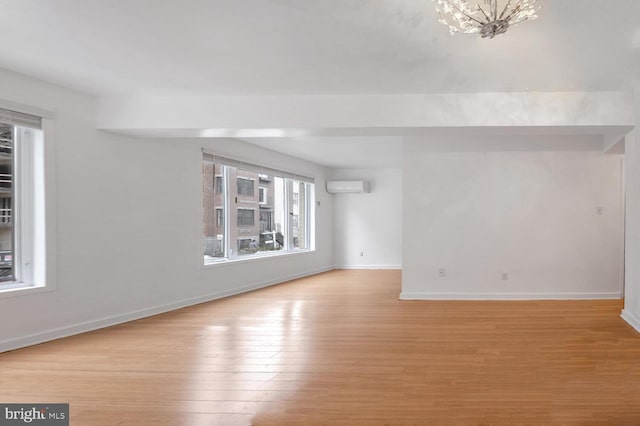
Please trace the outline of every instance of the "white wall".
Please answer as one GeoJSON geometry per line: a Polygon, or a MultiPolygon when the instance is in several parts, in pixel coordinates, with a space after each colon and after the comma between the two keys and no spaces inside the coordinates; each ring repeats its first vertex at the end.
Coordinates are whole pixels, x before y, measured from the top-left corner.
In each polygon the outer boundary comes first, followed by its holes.
{"type": "Polygon", "coordinates": [[[638,127],[640,123],[640,57],[636,57],[637,65],[635,75],[635,99],[636,129],[627,136],[625,144],[626,206],[626,249],[625,254],[626,258],[625,267],[625,303],[622,317],[640,332],[640,131],[638,127]]]}
{"type": "Polygon", "coordinates": [[[57,219],[57,286],[55,291],[11,297],[0,297],[0,351],[139,317],[332,268],[333,262],[333,228],[332,199],[326,192],[319,190],[317,196],[322,205],[316,209],[317,235],[315,252],[207,267],[202,267],[202,199],[201,150],[202,146],[228,156],[315,176],[318,188],[324,188],[326,170],[322,167],[233,140],[156,140],[131,138],[95,130],[94,115],[94,100],[90,97],[9,72],[0,70],[0,100],[15,102],[52,111],[55,115],[57,219]]]}
{"type": "Polygon", "coordinates": [[[334,255],[336,267],[348,269],[371,269],[401,268],[402,264],[402,169],[334,169],[331,173],[331,179],[340,180],[367,180],[370,185],[370,193],[358,194],[334,194],[334,255]]]}
{"type": "Polygon", "coordinates": [[[620,156],[578,152],[504,152],[435,154],[424,152],[419,142],[405,143],[404,176],[404,245],[402,298],[438,299],[618,298],[622,291],[622,199],[621,195],[622,165],[620,156]],[[439,268],[446,268],[444,279],[439,276],[439,268]],[[602,207],[602,215],[597,215],[597,207],[602,207]],[[502,280],[503,272],[508,274],[508,280],[502,280]]]}

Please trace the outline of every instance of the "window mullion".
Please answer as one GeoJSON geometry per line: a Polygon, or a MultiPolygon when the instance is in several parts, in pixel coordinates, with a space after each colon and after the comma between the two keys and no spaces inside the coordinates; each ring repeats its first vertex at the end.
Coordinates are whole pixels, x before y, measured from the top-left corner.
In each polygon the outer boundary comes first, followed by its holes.
{"type": "Polygon", "coordinates": [[[292,242],[293,234],[292,230],[293,224],[292,218],[293,212],[293,185],[291,179],[286,179],[285,182],[285,219],[284,217],[286,234],[284,239],[285,241],[285,251],[291,251],[293,246],[292,242]]]}
{"type": "Polygon", "coordinates": [[[18,159],[19,174],[21,181],[20,193],[21,197],[20,205],[22,209],[21,216],[22,222],[19,228],[20,236],[19,240],[21,244],[20,249],[21,281],[28,282],[32,282],[33,262],[31,255],[33,252],[33,207],[33,183],[34,171],[32,167],[33,149],[33,137],[31,129],[21,129],[19,158],[18,159]]]}
{"type": "Polygon", "coordinates": [[[19,131],[17,127],[13,125],[12,134],[12,138],[13,142],[12,147],[11,184],[11,217],[10,221],[11,225],[12,270],[12,280],[15,282],[20,282],[22,277],[22,270],[21,266],[22,262],[21,249],[22,248],[21,241],[20,229],[22,221],[21,190],[22,182],[19,175],[20,167],[19,160],[22,156],[20,152],[20,144],[18,143],[19,131]]]}
{"type": "Polygon", "coordinates": [[[13,224],[12,241],[14,256],[13,255],[14,281],[23,281],[22,267],[23,259],[22,254],[23,250],[22,239],[22,234],[24,219],[23,204],[22,200],[23,196],[23,178],[24,174],[21,166],[23,155],[23,143],[17,143],[19,136],[19,129],[14,127],[13,165],[13,181],[12,185],[13,191],[12,197],[13,219],[12,217],[13,224]]]}
{"type": "Polygon", "coordinates": [[[230,203],[230,188],[229,169],[226,165],[222,167],[223,173],[223,179],[224,191],[223,195],[224,213],[223,217],[224,233],[225,234],[224,241],[224,258],[230,258],[232,254],[230,249],[231,231],[230,221],[231,216],[230,203]]]}

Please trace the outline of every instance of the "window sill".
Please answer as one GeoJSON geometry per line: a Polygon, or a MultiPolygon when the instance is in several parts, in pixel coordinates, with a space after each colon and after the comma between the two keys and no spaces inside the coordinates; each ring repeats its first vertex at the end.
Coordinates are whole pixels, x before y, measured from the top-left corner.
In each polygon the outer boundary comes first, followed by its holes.
{"type": "Polygon", "coordinates": [[[202,265],[202,268],[207,269],[218,266],[249,262],[258,261],[280,257],[292,256],[306,254],[316,252],[312,249],[305,249],[303,250],[299,250],[282,253],[266,253],[258,255],[253,255],[245,257],[241,257],[230,259],[223,259],[210,261],[202,265]]]}
{"type": "Polygon", "coordinates": [[[19,296],[23,296],[45,292],[53,291],[53,287],[41,285],[40,286],[32,285],[25,285],[22,283],[7,283],[9,284],[0,285],[0,299],[19,296]]]}

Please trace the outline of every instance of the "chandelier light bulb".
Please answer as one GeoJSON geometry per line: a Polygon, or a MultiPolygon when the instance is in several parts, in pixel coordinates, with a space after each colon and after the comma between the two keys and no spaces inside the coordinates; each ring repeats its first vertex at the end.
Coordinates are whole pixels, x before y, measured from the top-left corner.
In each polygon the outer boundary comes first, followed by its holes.
{"type": "Polygon", "coordinates": [[[479,34],[484,38],[491,38],[504,33],[512,26],[524,21],[536,19],[539,8],[536,4],[537,0],[434,0],[435,7],[440,16],[439,22],[448,27],[451,35],[456,33],[479,34]]]}

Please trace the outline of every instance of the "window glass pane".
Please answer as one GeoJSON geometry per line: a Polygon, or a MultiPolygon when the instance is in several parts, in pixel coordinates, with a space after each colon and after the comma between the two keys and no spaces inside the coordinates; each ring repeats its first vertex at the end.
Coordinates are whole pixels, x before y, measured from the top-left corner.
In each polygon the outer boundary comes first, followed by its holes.
{"type": "Polygon", "coordinates": [[[238,226],[249,227],[253,227],[255,224],[255,211],[251,209],[238,209],[238,215],[237,222],[238,226]]]}
{"type": "Polygon", "coordinates": [[[225,213],[225,192],[223,175],[224,167],[210,162],[203,162],[203,188],[204,218],[203,222],[204,228],[204,247],[205,263],[212,260],[225,257],[225,225],[224,221],[225,213]]]}
{"type": "Polygon", "coordinates": [[[217,259],[231,259],[250,256],[259,256],[269,252],[305,249],[309,248],[309,221],[307,207],[310,184],[278,176],[276,171],[274,175],[216,163],[205,155],[203,163],[204,240],[205,264],[213,262],[217,259]]]}
{"type": "MultiPolygon", "coordinates": [[[[255,222],[255,236],[251,235],[255,242],[250,247],[244,248],[239,248],[239,254],[252,254],[258,252],[263,252],[280,250],[284,248],[283,222],[284,216],[284,209],[283,205],[284,195],[284,190],[283,179],[265,174],[256,174],[255,176],[258,183],[258,194],[257,198],[252,200],[250,205],[247,199],[238,200],[238,205],[244,208],[251,208],[255,216],[252,217],[255,222]]],[[[244,217],[238,216],[238,226],[240,227],[242,223],[248,223],[251,218],[249,213],[240,213],[244,217]]],[[[250,172],[242,171],[242,175],[248,175],[250,172]]]]}
{"type": "Polygon", "coordinates": [[[273,224],[273,212],[274,211],[261,209],[260,212],[260,231],[261,233],[268,232],[272,231],[274,227],[273,224]]]}
{"type": "Polygon", "coordinates": [[[294,249],[304,249],[308,248],[307,222],[308,218],[307,210],[308,184],[300,181],[292,180],[292,209],[291,213],[292,245],[294,249]]]}
{"type": "Polygon", "coordinates": [[[284,187],[282,183],[283,179],[264,174],[260,174],[240,169],[234,169],[237,176],[237,183],[238,197],[234,201],[236,211],[236,221],[233,225],[236,232],[237,256],[245,256],[268,251],[281,250],[284,246],[284,237],[278,226],[282,227],[284,212],[282,206],[276,213],[276,197],[283,201],[283,196],[277,197],[277,191],[284,192],[284,187]],[[276,221],[280,217],[280,224],[276,221]]]}
{"type": "Polygon", "coordinates": [[[243,170],[238,168],[229,167],[230,175],[236,183],[235,188],[237,192],[229,197],[230,201],[231,215],[232,220],[230,224],[232,240],[231,253],[232,257],[239,256],[244,256],[254,254],[258,251],[259,237],[259,214],[258,216],[259,195],[255,185],[258,180],[258,174],[252,171],[243,170]]]}
{"type": "Polygon", "coordinates": [[[265,205],[268,204],[268,188],[264,187],[265,186],[260,186],[259,189],[259,202],[261,205],[265,205]]]}
{"type": "Polygon", "coordinates": [[[13,195],[14,149],[14,127],[10,125],[0,124],[0,281],[12,281],[15,279],[14,266],[14,229],[13,210],[14,200],[13,195]]]}
{"type": "MultiPolygon", "coordinates": [[[[237,177],[237,195],[239,196],[254,197],[254,180],[240,177],[237,177]]],[[[243,172],[243,175],[254,174],[247,172],[243,172]]]]}
{"type": "Polygon", "coordinates": [[[271,202],[273,202],[272,213],[272,224],[268,238],[270,242],[268,246],[273,250],[282,250],[285,246],[285,235],[286,231],[285,222],[285,178],[275,177],[273,179],[273,188],[271,202]]]}

